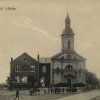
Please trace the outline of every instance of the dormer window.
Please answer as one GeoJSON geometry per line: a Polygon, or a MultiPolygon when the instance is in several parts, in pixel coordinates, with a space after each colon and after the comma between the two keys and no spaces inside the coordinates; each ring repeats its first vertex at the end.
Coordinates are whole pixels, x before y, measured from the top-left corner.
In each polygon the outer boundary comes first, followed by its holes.
{"type": "Polygon", "coordinates": [[[31,71],[35,71],[35,66],[33,64],[31,67],[31,71]]]}
{"type": "Polygon", "coordinates": [[[15,68],[16,73],[17,72],[20,71],[20,65],[16,65],[15,68]]]}

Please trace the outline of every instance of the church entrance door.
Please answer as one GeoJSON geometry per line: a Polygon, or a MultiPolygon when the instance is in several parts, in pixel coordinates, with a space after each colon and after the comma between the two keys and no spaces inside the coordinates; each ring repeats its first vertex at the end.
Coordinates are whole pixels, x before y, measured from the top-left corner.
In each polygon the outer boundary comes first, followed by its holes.
{"type": "Polygon", "coordinates": [[[71,78],[68,78],[67,81],[68,87],[71,87],[71,78]]]}

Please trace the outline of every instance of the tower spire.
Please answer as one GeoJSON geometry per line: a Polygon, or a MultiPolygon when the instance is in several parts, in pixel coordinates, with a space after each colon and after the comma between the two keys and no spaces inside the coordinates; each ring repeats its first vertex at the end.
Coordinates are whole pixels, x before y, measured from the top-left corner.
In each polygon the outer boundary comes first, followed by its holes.
{"type": "Polygon", "coordinates": [[[70,22],[70,18],[68,13],[67,11],[67,15],[66,20],[69,20],[70,22]]]}
{"type": "Polygon", "coordinates": [[[70,18],[68,13],[67,11],[67,16],[65,20],[65,28],[69,28],[70,26],[70,18]]]}
{"type": "Polygon", "coordinates": [[[61,40],[62,38],[62,51],[67,51],[68,50],[73,51],[74,49],[74,35],[73,31],[70,26],[70,18],[68,14],[68,13],[67,11],[67,16],[65,20],[65,29],[63,31],[61,36],[62,36],[61,40]]]}

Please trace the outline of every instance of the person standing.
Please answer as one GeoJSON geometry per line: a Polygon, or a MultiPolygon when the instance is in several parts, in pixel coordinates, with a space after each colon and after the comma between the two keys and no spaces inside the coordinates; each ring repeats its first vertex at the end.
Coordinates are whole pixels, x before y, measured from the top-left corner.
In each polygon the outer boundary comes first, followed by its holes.
{"type": "Polygon", "coordinates": [[[15,100],[17,97],[18,99],[19,100],[19,90],[16,90],[16,95],[14,99],[15,100]]]}

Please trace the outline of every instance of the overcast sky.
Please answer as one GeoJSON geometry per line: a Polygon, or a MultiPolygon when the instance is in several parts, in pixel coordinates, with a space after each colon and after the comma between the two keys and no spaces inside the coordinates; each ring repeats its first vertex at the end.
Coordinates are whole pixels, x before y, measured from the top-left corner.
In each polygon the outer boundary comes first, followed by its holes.
{"type": "Polygon", "coordinates": [[[24,52],[26,52],[34,58],[36,58],[36,57],[39,51],[41,57],[50,57],[57,53],[61,51],[61,38],[60,36],[65,26],[65,19],[67,15],[67,11],[68,12],[71,20],[71,26],[75,34],[75,50],[80,54],[86,58],[86,69],[96,74],[99,79],[100,77],[100,0],[0,0],[0,78],[0,82],[5,82],[6,78],[9,74],[10,64],[10,59],[11,57],[15,58],[24,52]],[[17,9],[13,11],[8,10],[4,10],[4,9],[8,7],[13,7],[17,9]],[[3,11],[2,9],[3,6],[3,11]]]}

